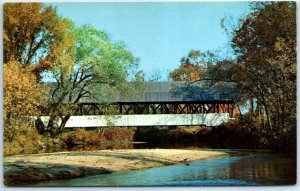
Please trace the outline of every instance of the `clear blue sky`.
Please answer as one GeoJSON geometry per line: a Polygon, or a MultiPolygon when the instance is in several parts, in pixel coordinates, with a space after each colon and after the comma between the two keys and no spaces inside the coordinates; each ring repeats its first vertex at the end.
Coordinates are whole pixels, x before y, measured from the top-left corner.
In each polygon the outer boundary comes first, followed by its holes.
{"type": "Polygon", "coordinates": [[[163,79],[166,79],[168,72],[179,66],[181,57],[186,56],[191,49],[198,49],[202,51],[221,49],[225,55],[228,50],[228,37],[220,26],[220,19],[226,17],[231,17],[235,20],[245,16],[249,11],[249,6],[248,2],[223,2],[165,3],[162,2],[158,3],[53,3],[57,8],[58,13],[63,16],[74,20],[76,25],[90,24],[98,29],[103,30],[110,34],[113,40],[121,40],[125,42],[128,48],[136,57],[140,58],[140,66],[147,76],[156,71],[160,71],[163,75],[163,79]]]}

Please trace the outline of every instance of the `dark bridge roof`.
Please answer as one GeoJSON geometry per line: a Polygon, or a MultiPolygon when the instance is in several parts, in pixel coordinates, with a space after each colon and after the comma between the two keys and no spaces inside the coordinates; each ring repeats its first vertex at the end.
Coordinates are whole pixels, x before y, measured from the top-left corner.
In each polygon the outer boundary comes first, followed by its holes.
{"type": "MultiPolygon", "coordinates": [[[[217,83],[212,86],[207,85],[205,82],[194,83],[190,84],[186,82],[145,82],[142,89],[131,92],[127,95],[118,95],[114,98],[114,102],[177,102],[186,101],[190,102],[197,101],[233,101],[238,99],[238,94],[234,83],[217,83]]],[[[80,102],[89,102],[92,100],[85,99],[80,102]]]]}

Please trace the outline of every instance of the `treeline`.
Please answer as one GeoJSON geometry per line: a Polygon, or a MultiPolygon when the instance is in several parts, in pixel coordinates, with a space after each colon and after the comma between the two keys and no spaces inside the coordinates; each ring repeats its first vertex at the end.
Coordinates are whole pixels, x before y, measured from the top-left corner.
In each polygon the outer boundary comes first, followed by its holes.
{"type": "Polygon", "coordinates": [[[138,69],[138,59],[131,54],[122,41],[112,41],[107,33],[99,30],[89,25],[78,27],[69,19],[59,16],[54,7],[40,3],[4,3],[4,26],[3,30],[4,58],[4,141],[6,146],[13,143],[23,147],[26,142],[39,142],[43,137],[55,139],[63,132],[65,124],[75,110],[80,99],[88,96],[100,102],[108,102],[116,89],[125,93],[130,91],[128,80],[137,84],[142,73],[138,69]],[[41,123],[40,115],[50,116],[48,124],[41,123]],[[36,121],[30,116],[38,116],[36,121]],[[61,125],[55,121],[62,121],[61,125]]]}
{"type": "MultiPolygon", "coordinates": [[[[29,143],[33,146],[40,145],[40,141],[45,141],[51,145],[64,131],[64,126],[76,108],[79,100],[87,96],[103,103],[110,101],[116,90],[126,93],[130,91],[129,81],[138,87],[143,79],[143,74],[138,69],[138,59],[129,52],[122,41],[112,41],[107,33],[86,25],[79,27],[74,24],[72,20],[59,16],[54,7],[40,3],[5,3],[4,7],[3,26],[4,65],[3,69],[4,83],[4,148],[24,146],[29,143]],[[46,115],[51,118],[47,124],[42,123],[39,116],[46,115]],[[37,116],[37,121],[30,117],[37,116]],[[61,124],[56,123],[59,119],[61,124]]],[[[231,27],[223,19],[221,24],[232,38],[231,44],[234,54],[230,59],[219,58],[216,53],[193,50],[181,60],[181,65],[169,75],[174,80],[184,80],[192,83],[198,81],[205,81],[209,86],[215,83],[224,82],[235,82],[237,92],[241,93],[241,100],[236,100],[241,112],[236,121],[224,124],[225,129],[235,129],[234,135],[238,136],[243,129],[247,129],[247,138],[261,147],[284,148],[296,149],[296,2],[257,2],[251,4],[251,13],[241,20],[237,26],[231,27]],[[250,106],[247,112],[243,112],[242,105],[250,106]]],[[[235,136],[227,136],[228,141],[235,136]]]]}
{"type": "Polygon", "coordinates": [[[295,152],[296,144],[296,2],[256,2],[251,4],[251,13],[236,26],[229,25],[223,18],[221,25],[228,34],[232,37],[231,44],[234,54],[231,59],[224,59],[211,52],[202,52],[198,50],[194,50],[190,51],[187,57],[182,58],[180,67],[170,73],[170,77],[174,80],[186,80],[192,83],[196,81],[205,81],[210,85],[220,82],[234,82],[237,86],[236,91],[241,93],[241,99],[236,101],[239,108],[241,112],[236,121],[224,125],[238,130],[241,128],[248,128],[252,131],[250,136],[255,140],[258,145],[275,148],[292,148],[295,152]],[[239,106],[249,106],[247,112],[239,106]]]}

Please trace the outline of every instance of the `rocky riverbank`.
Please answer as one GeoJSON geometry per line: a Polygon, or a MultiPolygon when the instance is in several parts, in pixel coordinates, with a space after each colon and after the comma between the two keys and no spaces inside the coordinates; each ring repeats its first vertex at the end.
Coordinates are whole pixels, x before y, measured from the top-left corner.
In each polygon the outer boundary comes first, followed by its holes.
{"type": "Polygon", "coordinates": [[[24,185],[40,181],[64,179],[100,174],[111,173],[115,172],[133,170],[156,167],[184,162],[185,163],[190,161],[199,160],[226,154],[224,152],[208,151],[174,149],[130,149],[126,150],[112,150],[69,152],[63,152],[39,154],[19,155],[4,157],[4,184],[8,186],[17,186],[24,185]]]}

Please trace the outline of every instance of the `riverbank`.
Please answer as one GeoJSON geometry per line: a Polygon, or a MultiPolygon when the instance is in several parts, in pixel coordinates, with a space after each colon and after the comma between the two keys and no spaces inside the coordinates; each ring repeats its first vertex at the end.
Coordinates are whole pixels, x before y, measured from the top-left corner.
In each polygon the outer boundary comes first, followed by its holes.
{"type": "Polygon", "coordinates": [[[190,161],[199,160],[217,156],[225,155],[225,152],[192,150],[174,149],[131,149],[129,150],[112,150],[90,151],[81,151],[63,152],[39,154],[19,155],[4,157],[4,183],[8,186],[15,186],[24,185],[40,181],[51,180],[66,179],[86,176],[99,174],[103,174],[123,171],[143,169],[179,163],[186,163],[190,161]]]}

